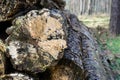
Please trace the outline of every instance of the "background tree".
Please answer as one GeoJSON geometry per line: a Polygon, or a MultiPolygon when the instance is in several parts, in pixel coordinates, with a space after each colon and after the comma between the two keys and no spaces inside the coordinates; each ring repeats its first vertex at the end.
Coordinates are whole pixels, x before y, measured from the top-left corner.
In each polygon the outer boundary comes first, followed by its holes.
{"type": "Polygon", "coordinates": [[[120,21],[119,23],[120,19],[120,0],[112,0],[112,4],[111,13],[110,26],[110,32],[115,36],[119,35],[120,33],[120,21]]]}
{"type": "Polygon", "coordinates": [[[111,6],[111,0],[71,0],[73,1],[69,0],[66,0],[67,6],[66,4],[66,9],[68,9],[73,13],[77,15],[84,15],[84,14],[88,15],[97,14],[102,14],[100,13],[104,14],[102,13],[106,14],[110,14],[111,6]]]}

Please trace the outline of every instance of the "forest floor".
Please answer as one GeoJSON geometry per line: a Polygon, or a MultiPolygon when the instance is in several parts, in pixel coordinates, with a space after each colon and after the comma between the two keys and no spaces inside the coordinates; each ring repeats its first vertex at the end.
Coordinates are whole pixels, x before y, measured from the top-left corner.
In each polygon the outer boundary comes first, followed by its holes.
{"type": "Polygon", "coordinates": [[[110,61],[111,61],[110,66],[116,76],[115,75],[116,79],[114,80],[120,80],[120,36],[116,37],[111,37],[110,33],[109,32],[109,23],[110,17],[106,15],[96,15],[92,16],[79,16],[80,21],[81,21],[91,29],[92,29],[93,33],[94,32],[98,42],[100,46],[100,47],[105,54],[107,54],[108,57],[110,61]]]}

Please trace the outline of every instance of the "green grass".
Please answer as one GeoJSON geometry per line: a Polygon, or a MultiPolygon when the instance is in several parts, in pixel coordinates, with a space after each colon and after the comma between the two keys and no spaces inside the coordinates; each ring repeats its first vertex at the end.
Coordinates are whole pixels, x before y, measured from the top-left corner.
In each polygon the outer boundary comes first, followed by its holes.
{"type": "Polygon", "coordinates": [[[117,38],[109,38],[107,41],[107,48],[114,54],[120,54],[120,37],[115,37],[117,38]]]}
{"type": "Polygon", "coordinates": [[[114,38],[109,38],[106,43],[107,45],[107,49],[109,49],[112,53],[113,55],[114,53],[115,57],[112,61],[113,65],[111,65],[111,69],[113,69],[113,71],[117,74],[115,75],[116,79],[114,80],[120,80],[120,56],[119,58],[120,54],[120,37],[116,37],[114,38]]]}

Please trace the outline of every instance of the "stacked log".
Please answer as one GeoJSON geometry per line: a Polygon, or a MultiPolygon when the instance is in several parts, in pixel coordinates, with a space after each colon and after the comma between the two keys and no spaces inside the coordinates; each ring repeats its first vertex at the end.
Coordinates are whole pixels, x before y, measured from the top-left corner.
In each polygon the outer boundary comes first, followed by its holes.
{"type": "Polygon", "coordinates": [[[49,9],[56,9],[63,10],[65,6],[65,1],[61,0],[11,0],[7,1],[1,0],[0,3],[0,21],[6,20],[13,19],[19,16],[23,15],[31,10],[36,9],[48,8],[49,9]]]}
{"type": "MultiPolygon", "coordinates": [[[[1,62],[0,66],[1,79],[6,80],[12,80],[10,79],[17,80],[70,80],[113,80],[113,77],[108,66],[107,59],[103,58],[106,57],[102,55],[95,39],[87,27],[78,20],[76,16],[64,10],[65,2],[62,0],[23,0],[25,1],[20,0],[16,0],[4,1],[4,0],[0,2],[0,17],[0,22],[4,21],[4,22],[8,21],[12,22],[10,26],[6,28],[6,32],[8,35],[5,40],[0,37],[3,41],[3,43],[1,40],[0,49],[0,58],[1,62]],[[9,6],[9,8],[6,7],[9,6]]],[[[4,26],[3,24],[0,28],[4,26]]]]}
{"type": "Polygon", "coordinates": [[[49,66],[50,66],[54,65],[57,61],[61,59],[63,55],[63,50],[67,47],[65,38],[65,34],[63,30],[62,25],[63,20],[59,14],[55,12],[56,11],[51,12],[47,9],[44,9],[40,11],[32,11],[26,14],[25,16],[16,18],[13,23],[13,25],[9,30],[8,28],[7,33],[11,33],[10,34],[6,41],[8,44],[8,52],[15,69],[29,71],[37,73],[38,72],[45,71],[45,69],[49,66]],[[59,16],[56,16],[57,15],[59,16]],[[56,19],[57,18],[59,19],[56,19]],[[14,30],[11,30],[12,29],[14,30]]]}

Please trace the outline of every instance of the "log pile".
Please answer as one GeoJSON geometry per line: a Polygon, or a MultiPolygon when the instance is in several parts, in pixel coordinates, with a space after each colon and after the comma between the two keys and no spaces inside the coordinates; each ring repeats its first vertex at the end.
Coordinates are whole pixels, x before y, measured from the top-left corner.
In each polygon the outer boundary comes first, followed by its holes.
{"type": "Polygon", "coordinates": [[[1,0],[0,3],[0,21],[3,21],[16,18],[17,17],[23,15],[31,10],[46,8],[51,9],[56,9],[63,10],[65,6],[65,1],[61,0],[12,0],[4,1],[6,0],[1,0]]]}
{"type": "Polygon", "coordinates": [[[0,26],[0,29],[3,29],[3,27],[6,27],[5,31],[7,34],[6,39],[0,38],[3,41],[0,41],[0,73],[1,77],[0,78],[3,80],[57,80],[114,80],[111,72],[106,58],[102,55],[98,45],[95,39],[87,27],[78,20],[76,16],[64,10],[65,2],[62,0],[8,0],[3,0],[1,1],[0,2],[0,23],[4,22],[5,23],[9,22],[12,24],[7,26],[2,24],[2,26],[0,26]]]}

